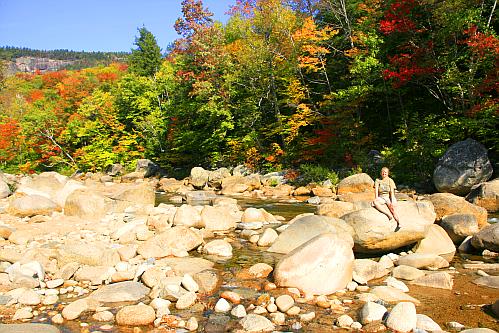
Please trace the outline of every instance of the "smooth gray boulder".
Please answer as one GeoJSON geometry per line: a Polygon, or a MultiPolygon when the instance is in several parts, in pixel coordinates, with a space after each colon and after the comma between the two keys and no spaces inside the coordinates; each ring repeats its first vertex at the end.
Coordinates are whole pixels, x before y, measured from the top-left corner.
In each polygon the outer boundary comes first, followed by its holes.
{"type": "Polygon", "coordinates": [[[493,169],[487,154],[487,150],[481,143],[469,138],[456,143],[449,147],[442,157],[439,160],[433,174],[433,181],[438,191],[452,193],[458,195],[464,195],[468,194],[473,186],[486,181],[492,176],[493,169]]]}
{"type": "Polygon", "coordinates": [[[152,177],[158,175],[163,175],[165,174],[164,170],[155,163],[148,159],[138,159],[136,163],[136,168],[135,172],[142,173],[144,178],[152,177]]]}
{"type": "Polygon", "coordinates": [[[472,237],[471,242],[472,246],[477,249],[482,250],[486,249],[495,252],[499,252],[499,223],[495,223],[485,227],[482,229],[472,237]]]}
{"type": "Polygon", "coordinates": [[[61,211],[61,207],[51,200],[44,196],[35,194],[31,195],[27,195],[19,197],[12,199],[9,205],[6,210],[9,214],[22,217],[28,217],[38,215],[51,215],[55,211],[61,211]]]}
{"type": "Polygon", "coordinates": [[[124,302],[131,301],[135,302],[139,300],[146,296],[149,292],[151,290],[142,284],[142,283],[130,281],[126,281],[107,285],[104,285],[92,293],[90,294],[88,298],[104,303],[124,302]]]}
{"type": "Polygon", "coordinates": [[[283,257],[277,264],[274,271],[274,280],[277,286],[284,287],[294,287],[299,289],[306,294],[313,295],[325,295],[333,293],[346,287],[348,283],[352,280],[354,257],[352,249],[353,245],[353,241],[339,234],[327,233],[318,235],[295,249],[283,257]]]}
{"type": "Polygon", "coordinates": [[[499,178],[486,182],[482,183],[477,186],[473,187],[470,193],[466,196],[466,200],[474,204],[484,208],[491,212],[495,212],[499,210],[499,178]]]}
{"type": "Polygon", "coordinates": [[[197,247],[203,242],[203,238],[196,232],[184,226],[175,226],[151,238],[138,246],[137,253],[146,258],[159,258],[171,255],[173,250],[182,250],[189,251],[197,247]]]}
{"type": "Polygon", "coordinates": [[[479,232],[479,227],[475,215],[471,214],[451,214],[443,217],[439,225],[444,229],[455,244],[460,244],[466,237],[471,236],[479,232]]]}
{"type": "Polygon", "coordinates": [[[355,211],[342,216],[341,218],[354,229],[354,233],[353,238],[355,243],[354,252],[373,253],[386,252],[411,244],[415,243],[424,238],[429,230],[430,226],[434,223],[436,215],[431,202],[427,201],[400,201],[397,209],[400,219],[400,230],[395,232],[396,224],[394,220],[389,221],[386,215],[382,214],[376,209],[372,207],[355,211]]]}
{"type": "Polygon", "coordinates": [[[300,218],[293,223],[283,232],[282,232],[267,251],[286,254],[320,234],[325,233],[331,233],[341,235],[345,235],[341,237],[351,238],[354,233],[353,228],[342,220],[332,217],[312,215],[308,215],[300,218]]]}

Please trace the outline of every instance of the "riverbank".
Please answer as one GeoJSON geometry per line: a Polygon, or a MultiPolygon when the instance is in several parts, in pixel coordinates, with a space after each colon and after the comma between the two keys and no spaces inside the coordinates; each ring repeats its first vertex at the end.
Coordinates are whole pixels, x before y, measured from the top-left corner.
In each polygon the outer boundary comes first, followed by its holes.
{"type": "MultiPolygon", "coordinates": [[[[456,247],[440,254],[422,253],[412,246],[428,240],[438,213],[430,200],[417,196],[401,200],[402,229],[398,232],[371,207],[363,208],[361,201],[328,201],[327,205],[348,206],[341,219],[313,213],[325,209],[290,196],[271,196],[263,190],[257,198],[241,195],[230,197],[207,191],[179,188],[159,201],[156,191],[161,181],[142,179],[129,183],[63,180],[52,174],[25,180],[13,196],[0,200],[0,312],[2,324],[47,323],[46,329],[67,332],[167,332],[172,331],[239,332],[277,331],[326,332],[346,329],[373,332],[384,330],[441,329],[451,331],[481,327],[498,330],[498,320],[491,307],[499,297],[496,280],[499,264],[484,266],[464,266],[479,259],[491,263],[498,262],[490,250],[487,257],[473,257],[467,261],[454,254],[456,247]],[[57,202],[65,192],[63,209],[39,198],[41,192],[57,202]],[[370,253],[372,244],[397,249],[382,251],[388,255],[370,253]],[[366,220],[373,227],[363,232],[366,220]],[[286,260],[294,260],[294,264],[285,264],[286,260]]],[[[344,198],[359,198],[367,194],[362,192],[352,192],[344,198]]],[[[340,214],[340,210],[328,207],[329,214],[340,214]]],[[[445,250],[451,245],[444,240],[445,250]]]]}

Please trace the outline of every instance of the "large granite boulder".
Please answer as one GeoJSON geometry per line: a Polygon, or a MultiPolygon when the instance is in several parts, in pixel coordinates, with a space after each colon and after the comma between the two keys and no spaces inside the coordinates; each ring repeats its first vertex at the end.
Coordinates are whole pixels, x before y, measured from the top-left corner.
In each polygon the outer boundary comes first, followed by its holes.
{"type": "Polygon", "coordinates": [[[395,232],[396,224],[394,220],[389,221],[386,215],[382,214],[376,209],[371,207],[355,211],[340,217],[355,230],[353,237],[355,243],[354,250],[356,252],[373,253],[390,251],[417,242],[425,237],[430,227],[435,222],[435,214],[432,203],[428,201],[405,202],[403,201],[398,203],[397,209],[400,219],[400,230],[395,232]]]}
{"type": "Polygon", "coordinates": [[[38,175],[34,175],[31,177],[25,177],[21,180],[21,184],[20,184],[15,192],[30,195],[34,194],[44,196],[54,201],[55,196],[62,188],[69,178],[59,174],[55,172],[45,172],[38,175]]]}
{"type": "Polygon", "coordinates": [[[230,210],[228,208],[221,206],[217,207],[209,206],[204,206],[200,214],[201,219],[201,223],[203,227],[210,230],[221,231],[233,229],[236,227],[236,219],[230,214],[230,210]]]}
{"type": "Polygon", "coordinates": [[[114,201],[114,212],[123,212],[127,207],[139,204],[140,205],[150,205],[154,206],[155,202],[155,196],[154,187],[149,183],[145,182],[138,184],[129,184],[122,186],[117,186],[115,190],[110,194],[109,193],[109,198],[114,201]]]}
{"type": "Polygon", "coordinates": [[[213,188],[221,188],[223,178],[230,177],[231,175],[230,171],[226,168],[220,168],[218,169],[213,171],[209,173],[208,181],[208,185],[213,188]]]}
{"type": "Polygon", "coordinates": [[[38,215],[51,215],[55,211],[61,211],[61,207],[54,202],[50,199],[44,196],[35,194],[31,195],[26,195],[19,197],[12,198],[6,210],[9,214],[22,217],[26,217],[38,215]]]}
{"type": "Polygon", "coordinates": [[[414,253],[425,253],[436,254],[441,256],[449,262],[451,261],[455,253],[456,248],[452,240],[443,228],[436,224],[431,225],[425,238],[421,240],[417,243],[413,249],[414,253]]]}
{"type": "Polygon", "coordinates": [[[438,191],[452,193],[458,195],[464,195],[468,194],[473,186],[488,180],[492,175],[493,169],[487,155],[487,149],[480,143],[472,139],[468,139],[458,142],[452,145],[439,160],[433,174],[433,181],[438,191]]]}
{"type": "Polygon", "coordinates": [[[440,225],[446,232],[455,244],[460,244],[466,237],[471,236],[479,232],[479,227],[475,215],[469,214],[451,214],[453,215],[444,216],[440,222],[440,225]]]}
{"type": "Polygon", "coordinates": [[[374,181],[368,174],[364,173],[359,173],[361,174],[356,174],[345,178],[341,180],[337,186],[337,194],[353,193],[368,192],[368,191],[373,192],[374,181]]]}
{"type": "Polygon", "coordinates": [[[495,252],[499,252],[499,223],[495,223],[485,227],[472,237],[471,244],[477,249],[481,250],[486,249],[495,252]]]}
{"type": "Polygon", "coordinates": [[[221,194],[226,195],[237,195],[252,189],[250,184],[246,181],[246,177],[242,176],[238,176],[234,175],[234,176],[227,177],[223,179],[222,180],[221,185],[222,189],[221,194]]]}
{"type": "Polygon", "coordinates": [[[344,288],[352,279],[354,257],[352,249],[353,243],[340,235],[329,233],[325,233],[317,236],[295,249],[281,259],[277,264],[274,271],[274,279],[277,286],[284,287],[294,287],[299,289],[309,295],[321,295],[330,294],[344,288]]]}
{"type": "Polygon", "coordinates": [[[189,227],[193,227],[202,228],[203,226],[201,217],[200,210],[195,207],[190,205],[184,204],[177,209],[173,218],[173,225],[177,226],[182,225],[189,227]]]}
{"type": "Polygon", "coordinates": [[[59,206],[64,207],[66,202],[67,197],[73,192],[76,190],[81,189],[85,189],[86,187],[81,182],[73,180],[68,180],[64,185],[55,195],[54,200],[59,206]]]}
{"type": "Polygon", "coordinates": [[[197,247],[203,242],[203,238],[196,232],[184,226],[176,226],[168,229],[164,232],[159,234],[139,245],[137,252],[145,258],[151,258],[165,257],[171,255],[174,250],[182,250],[189,251],[197,247]]]}
{"type": "Polygon", "coordinates": [[[339,218],[344,215],[353,211],[356,210],[355,204],[351,202],[338,201],[335,201],[323,204],[320,204],[317,208],[317,214],[330,217],[339,218]]]}
{"type": "Polygon", "coordinates": [[[208,182],[210,174],[210,171],[206,170],[201,167],[195,167],[191,169],[190,178],[189,182],[192,185],[197,189],[202,189],[208,182]]]}
{"type": "Polygon", "coordinates": [[[436,193],[429,196],[428,199],[432,202],[435,209],[437,221],[441,220],[444,216],[450,215],[458,213],[463,214],[472,214],[475,216],[479,226],[481,228],[488,225],[487,218],[487,211],[486,209],[470,203],[463,198],[453,194],[449,193],[436,193]]]}
{"type": "Polygon", "coordinates": [[[134,302],[138,301],[143,298],[149,293],[150,289],[143,285],[142,283],[130,281],[125,281],[112,284],[102,286],[98,289],[89,295],[89,298],[104,303],[129,302],[134,302]]]}
{"type": "Polygon", "coordinates": [[[466,200],[474,204],[484,208],[491,212],[495,212],[499,210],[499,177],[491,181],[483,183],[473,188],[470,193],[466,196],[466,200]]]}
{"type": "Polygon", "coordinates": [[[340,219],[325,216],[309,215],[298,219],[282,232],[267,251],[286,254],[317,236],[324,233],[329,233],[336,234],[343,239],[350,240],[354,232],[353,228],[344,221],[340,219]]]}
{"type": "Polygon", "coordinates": [[[0,178],[0,199],[8,197],[11,193],[11,191],[7,183],[5,182],[0,178]]]}
{"type": "Polygon", "coordinates": [[[136,163],[136,168],[135,172],[140,173],[142,173],[144,178],[151,177],[158,175],[163,175],[166,173],[159,166],[150,160],[146,159],[138,159],[136,163]]]}
{"type": "Polygon", "coordinates": [[[68,240],[57,252],[57,261],[60,268],[67,264],[75,262],[86,265],[93,266],[113,266],[120,261],[120,257],[116,249],[109,248],[106,244],[98,242],[86,243],[68,240]]]}
{"type": "Polygon", "coordinates": [[[112,200],[90,189],[78,189],[71,192],[67,197],[65,201],[64,214],[68,216],[76,216],[83,219],[92,220],[99,220],[104,217],[107,213],[113,209],[113,204],[112,200]]]}

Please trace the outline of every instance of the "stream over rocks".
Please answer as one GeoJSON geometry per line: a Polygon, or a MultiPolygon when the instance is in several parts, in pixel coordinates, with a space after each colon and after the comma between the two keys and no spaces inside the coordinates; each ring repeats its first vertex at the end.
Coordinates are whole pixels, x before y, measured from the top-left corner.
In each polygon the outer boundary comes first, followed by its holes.
{"type": "MultiPolygon", "coordinates": [[[[462,213],[465,230],[456,226],[462,220],[459,216],[438,226],[434,224],[438,214],[431,200],[421,196],[405,197],[401,202],[401,225],[399,230],[385,217],[360,199],[368,197],[367,186],[353,185],[338,198],[318,197],[320,205],[307,203],[308,197],[291,197],[291,187],[247,189],[258,185],[253,176],[245,180],[245,194],[220,195],[218,190],[197,190],[172,180],[140,179],[132,183],[101,182],[92,178],[72,180],[51,173],[34,177],[0,203],[0,332],[333,332],[341,330],[419,332],[445,331],[492,332],[499,330],[499,269],[495,223],[480,229],[491,231],[482,236],[476,220],[462,213]],[[461,236],[450,238],[445,230],[448,226],[461,236]],[[335,202],[349,203],[335,211],[335,202]],[[44,196],[43,206],[37,202],[35,196],[44,196]],[[73,188],[61,198],[63,188],[73,188]],[[456,253],[456,247],[469,250],[456,253]],[[22,201],[16,200],[27,196],[32,199],[22,201]]],[[[228,188],[239,191],[243,175],[226,182],[228,188]]],[[[202,187],[211,177],[201,174],[196,177],[196,186],[202,187]]]]}

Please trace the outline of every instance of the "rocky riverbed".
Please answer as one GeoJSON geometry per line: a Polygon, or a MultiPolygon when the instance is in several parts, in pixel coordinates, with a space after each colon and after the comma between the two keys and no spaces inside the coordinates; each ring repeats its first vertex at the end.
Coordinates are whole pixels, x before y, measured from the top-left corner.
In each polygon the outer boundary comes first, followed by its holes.
{"type": "Polygon", "coordinates": [[[88,176],[77,180],[50,173],[17,179],[17,190],[0,202],[0,332],[225,332],[263,332],[267,331],[328,332],[343,330],[382,331],[462,331],[491,332],[498,329],[499,288],[496,240],[496,225],[488,225],[479,206],[443,206],[441,197],[401,196],[401,229],[397,231],[385,217],[367,205],[369,184],[352,183],[333,193],[318,188],[319,205],[289,204],[297,201],[282,186],[247,191],[253,178],[244,183],[226,182],[226,194],[274,199],[272,209],[261,209],[257,201],[244,202],[216,191],[200,191],[181,182],[139,178],[125,184],[122,179],[88,176]],[[157,204],[155,192],[159,189],[171,192],[167,202],[157,204]],[[458,223],[434,224],[453,214],[465,214],[458,223]],[[455,255],[457,241],[461,252],[466,256],[455,255]]]}

